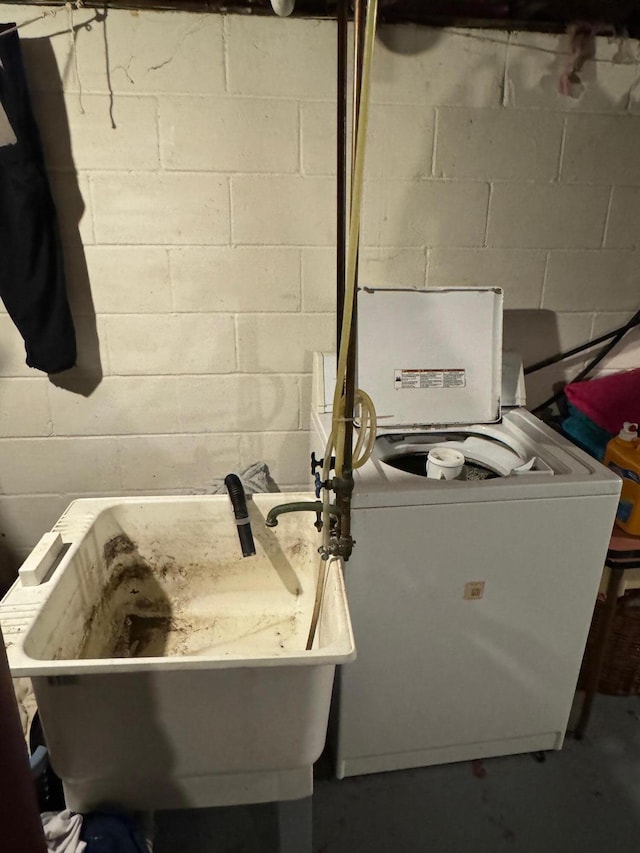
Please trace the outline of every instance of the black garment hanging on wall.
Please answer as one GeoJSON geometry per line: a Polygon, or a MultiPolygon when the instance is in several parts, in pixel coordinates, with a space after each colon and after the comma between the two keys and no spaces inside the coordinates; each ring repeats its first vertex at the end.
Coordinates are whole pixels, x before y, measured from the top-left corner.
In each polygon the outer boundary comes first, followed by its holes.
{"type": "Polygon", "coordinates": [[[71,368],[76,362],[76,344],[74,328],[67,297],[62,254],[55,209],[48,184],[38,129],[32,112],[17,31],[1,34],[15,25],[0,25],[0,103],[13,130],[16,142],[0,146],[0,295],[10,316],[24,338],[28,365],[48,373],[55,373],[71,368]]]}

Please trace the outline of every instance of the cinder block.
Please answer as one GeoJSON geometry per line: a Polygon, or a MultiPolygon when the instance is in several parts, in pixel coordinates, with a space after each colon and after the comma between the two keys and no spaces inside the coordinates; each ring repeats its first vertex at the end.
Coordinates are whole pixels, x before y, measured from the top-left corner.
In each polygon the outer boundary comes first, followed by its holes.
{"type": "MultiPolygon", "coordinates": [[[[378,104],[372,106],[369,115],[365,164],[365,175],[369,178],[419,178],[431,175],[435,117],[433,109],[420,109],[404,104],[378,104]]],[[[305,174],[336,174],[336,107],[334,103],[308,101],[301,104],[302,162],[305,174]]]]}
{"type": "Polygon", "coordinates": [[[66,246],[75,247],[94,243],[93,219],[88,176],[84,173],[72,173],[49,172],[48,179],[56,210],[59,231],[62,243],[66,246]]]}
{"type": "Polygon", "coordinates": [[[116,375],[142,374],[147,375],[216,373],[228,373],[236,368],[234,321],[232,315],[202,314],[182,314],[110,315],[105,318],[108,339],[110,372],[116,375]]]}
{"type": "Polygon", "coordinates": [[[640,244],[640,188],[630,187],[613,187],[612,196],[605,240],[605,247],[610,248],[637,248],[640,244]]]}
{"type": "Polygon", "coordinates": [[[560,77],[568,71],[570,47],[567,36],[538,33],[517,32],[510,35],[507,57],[507,67],[505,91],[505,104],[513,107],[585,112],[626,112],[630,92],[636,81],[637,73],[635,62],[617,62],[613,59],[620,54],[620,45],[603,37],[596,38],[596,62],[588,60],[579,72],[581,86],[573,86],[574,98],[560,93],[560,77]]]}
{"type": "Polygon", "coordinates": [[[179,174],[164,173],[152,174],[94,173],[91,177],[93,202],[95,206],[95,232],[98,243],[131,244],[228,244],[230,234],[229,217],[229,201],[227,179],[216,175],[191,173],[179,174]]]}
{"type": "Polygon", "coordinates": [[[224,91],[223,17],[207,13],[137,10],[121,10],[110,8],[104,22],[93,25],[91,31],[80,30],[76,39],[81,83],[85,91],[108,93],[110,85],[114,94],[171,93],[220,93],[224,91]],[[105,66],[105,40],[107,44],[109,74],[105,66]]]}
{"type": "Polygon", "coordinates": [[[294,430],[298,428],[299,381],[297,376],[274,374],[184,377],[178,382],[178,393],[180,404],[180,431],[204,433],[213,432],[230,433],[258,430],[294,430]]]}
{"type": "Polygon", "coordinates": [[[4,437],[47,436],[52,433],[49,403],[47,397],[47,391],[48,381],[45,375],[38,371],[32,370],[31,374],[32,378],[7,378],[2,380],[0,415],[0,434],[4,437]]]}
{"type": "MultiPolygon", "coordinates": [[[[243,464],[249,464],[254,461],[265,461],[274,480],[281,489],[288,490],[295,488],[309,491],[309,500],[313,495],[311,478],[309,472],[310,439],[308,432],[253,432],[240,435],[240,451],[243,464]]],[[[308,512],[309,535],[316,535],[313,526],[316,516],[308,512]]]]}
{"type": "Polygon", "coordinates": [[[290,314],[270,315],[249,314],[237,316],[239,369],[244,372],[290,373],[311,372],[313,351],[332,350],[335,346],[335,317],[331,314],[290,314]]]}
{"type": "MultiPolygon", "coordinates": [[[[424,249],[383,248],[361,248],[359,258],[359,272],[358,281],[360,286],[379,287],[425,287],[426,254],[424,249]]],[[[304,312],[334,312],[336,308],[336,254],[333,248],[309,248],[302,251],[303,308],[304,312]]]]}
{"type": "Polygon", "coordinates": [[[288,98],[329,99],[335,96],[336,83],[335,58],[335,23],[328,21],[317,21],[291,19],[284,22],[272,17],[230,16],[226,19],[227,32],[228,91],[235,94],[277,96],[288,98]]]}
{"type": "Polygon", "coordinates": [[[222,311],[239,312],[254,311],[265,312],[298,311],[300,307],[300,267],[299,250],[285,247],[193,247],[174,249],[169,252],[175,309],[179,311],[222,311]]]}
{"type": "Polygon", "coordinates": [[[561,172],[562,181],[602,184],[632,185],[640,183],[640,161],[638,154],[640,143],[640,116],[623,115],[601,116],[573,115],[567,118],[566,135],[561,172]]]}
{"type": "Polygon", "coordinates": [[[558,173],[564,118],[559,114],[500,109],[461,109],[439,108],[438,112],[437,133],[434,173],[435,177],[550,181],[555,179],[558,173]]]}
{"type": "Polygon", "coordinates": [[[336,263],[336,248],[324,247],[322,248],[305,248],[301,252],[303,310],[307,312],[334,312],[336,308],[337,278],[336,263]]]}
{"type": "Polygon", "coordinates": [[[50,530],[68,505],[66,498],[53,494],[43,495],[16,496],[0,496],[0,535],[7,551],[31,551],[43,534],[50,530]]]}
{"type": "Polygon", "coordinates": [[[74,315],[98,313],[158,313],[172,311],[172,302],[169,272],[168,253],[164,248],[141,246],[86,246],[88,247],[65,250],[65,267],[67,275],[67,287],[74,315]]]}
{"type": "Polygon", "coordinates": [[[77,438],[71,439],[49,437],[45,439],[7,440],[0,442],[0,450],[4,451],[0,483],[5,494],[64,494],[70,492],[99,491],[118,491],[121,487],[115,440],[110,438],[77,438]]]}
{"type": "Polygon", "coordinates": [[[233,97],[195,98],[182,96],[178,98],[161,97],[159,108],[160,148],[164,168],[179,170],[205,170],[217,172],[259,172],[292,173],[298,170],[298,105],[293,101],[233,97]]]}
{"type": "Polygon", "coordinates": [[[434,245],[481,246],[484,240],[489,192],[488,184],[477,182],[431,181],[418,182],[396,181],[381,182],[371,181],[366,184],[363,217],[362,245],[367,246],[402,246],[406,247],[434,245]]]}
{"type": "Polygon", "coordinates": [[[124,490],[155,489],[186,489],[196,491],[210,491],[214,480],[222,478],[236,467],[239,454],[239,438],[232,434],[190,434],[155,436],[130,436],[117,439],[119,451],[119,462],[124,490]]]}
{"type": "Polygon", "coordinates": [[[175,377],[137,376],[133,377],[105,377],[88,398],[50,384],[48,389],[52,414],[54,433],[59,436],[149,434],[179,432],[178,401],[175,377]]]}
{"type": "Polygon", "coordinates": [[[421,249],[404,248],[364,247],[360,250],[358,286],[381,287],[402,287],[420,288],[425,286],[426,258],[426,252],[421,249]]]}
{"type": "Polygon", "coordinates": [[[607,187],[556,184],[542,185],[509,183],[494,185],[490,205],[487,244],[494,247],[541,248],[590,248],[601,247],[610,191],[607,187]]]}
{"type": "Polygon", "coordinates": [[[380,27],[374,58],[372,89],[372,98],[375,102],[441,105],[496,106],[500,105],[506,57],[507,33],[489,30],[477,31],[460,30],[453,32],[410,25],[394,25],[380,27]]]}
{"type": "Polygon", "coordinates": [[[554,251],[550,253],[542,307],[560,311],[582,310],[605,311],[621,311],[638,307],[640,288],[640,268],[638,253],[626,251],[601,250],[597,251],[554,251]]]}
{"type": "Polygon", "coordinates": [[[335,240],[335,182],[327,177],[269,176],[232,176],[233,243],[268,245],[331,245],[335,240]]]}
{"type": "Polygon", "coordinates": [[[69,94],[64,96],[47,93],[36,95],[34,105],[48,167],[53,170],[66,171],[97,169],[118,169],[136,171],[157,169],[159,164],[157,116],[156,98],[119,96],[113,107],[116,127],[112,126],[110,112],[110,97],[100,95],[83,95],[81,110],[77,95],[69,94]]]}
{"type": "Polygon", "coordinates": [[[504,289],[505,309],[539,308],[541,300],[547,253],[541,250],[497,249],[434,248],[429,250],[427,281],[428,287],[474,287],[479,286],[500,287],[504,289]]]}

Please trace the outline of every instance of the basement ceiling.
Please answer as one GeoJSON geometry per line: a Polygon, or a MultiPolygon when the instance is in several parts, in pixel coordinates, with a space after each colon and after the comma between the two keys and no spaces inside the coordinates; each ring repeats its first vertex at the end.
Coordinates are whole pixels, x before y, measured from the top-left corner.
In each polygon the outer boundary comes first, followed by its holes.
{"type": "MultiPolygon", "coordinates": [[[[387,23],[413,23],[435,26],[471,26],[521,30],[564,31],[568,24],[578,21],[613,26],[619,34],[640,35],[640,0],[512,0],[508,2],[501,0],[380,0],[380,20],[387,23]]],[[[113,2],[108,5],[133,5],[178,8],[184,7],[253,14],[273,14],[269,0],[170,0],[143,0],[139,3],[113,2]]],[[[336,18],[336,0],[296,0],[294,16],[325,18],[336,18]]]]}
{"type": "MultiPolygon", "coordinates": [[[[640,0],[512,0],[508,3],[503,0],[380,0],[380,21],[384,23],[412,23],[433,26],[487,27],[508,30],[529,30],[553,32],[564,32],[570,23],[585,22],[595,25],[604,32],[615,30],[617,34],[640,37],[640,0]]],[[[259,15],[273,15],[270,0],[109,0],[105,3],[100,0],[85,0],[83,5],[93,7],[110,7],[167,9],[259,15]]],[[[335,18],[337,0],[296,0],[294,17],[335,18]]],[[[55,0],[27,0],[30,5],[58,5],[55,0]]]]}

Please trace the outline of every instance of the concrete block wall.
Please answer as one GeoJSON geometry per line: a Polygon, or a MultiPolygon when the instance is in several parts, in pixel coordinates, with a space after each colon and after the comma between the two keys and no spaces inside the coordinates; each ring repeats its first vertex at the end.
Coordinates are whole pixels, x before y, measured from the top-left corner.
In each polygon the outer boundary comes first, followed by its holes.
{"type": "MultiPolygon", "coordinates": [[[[24,56],[61,223],[71,298],[79,339],[79,367],[51,381],[25,367],[22,341],[6,314],[0,316],[0,550],[5,576],[76,495],[202,491],[229,471],[265,459],[282,489],[306,486],[311,351],[334,347],[335,25],[329,22],[175,13],[81,10],[74,12],[75,41],[64,8],[21,30],[24,56]]],[[[427,286],[501,285],[505,290],[507,343],[522,350],[526,363],[588,339],[622,323],[640,303],[638,248],[640,241],[640,114],[638,44],[598,41],[596,59],[582,70],[583,92],[575,100],[557,94],[568,45],[558,36],[394,27],[380,30],[375,60],[362,241],[361,282],[374,285],[427,286]]],[[[548,394],[565,367],[532,377],[529,389],[533,404],[548,394]]],[[[54,10],[0,4],[0,21],[25,21],[54,10]]],[[[637,364],[639,336],[609,362],[611,369],[637,364]]],[[[584,361],[578,358],[566,367],[570,376],[584,361]]]]}

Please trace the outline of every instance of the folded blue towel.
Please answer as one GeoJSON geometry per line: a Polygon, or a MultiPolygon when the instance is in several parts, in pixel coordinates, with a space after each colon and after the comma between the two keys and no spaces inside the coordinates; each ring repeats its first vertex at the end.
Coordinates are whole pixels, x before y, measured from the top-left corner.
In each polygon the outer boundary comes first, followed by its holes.
{"type": "Polygon", "coordinates": [[[569,404],[569,416],[562,423],[562,429],[566,436],[582,449],[598,460],[603,460],[608,442],[614,436],[599,426],[580,410],[569,404]]]}

